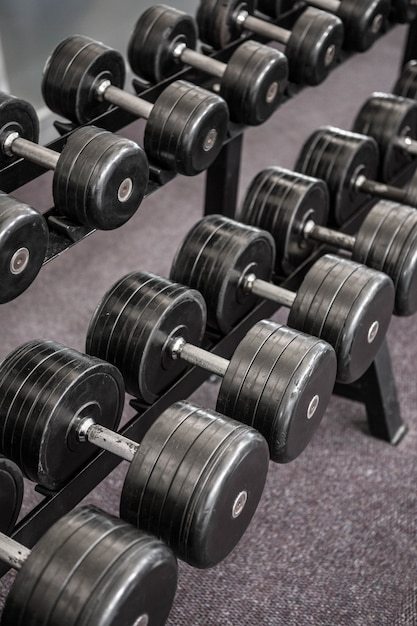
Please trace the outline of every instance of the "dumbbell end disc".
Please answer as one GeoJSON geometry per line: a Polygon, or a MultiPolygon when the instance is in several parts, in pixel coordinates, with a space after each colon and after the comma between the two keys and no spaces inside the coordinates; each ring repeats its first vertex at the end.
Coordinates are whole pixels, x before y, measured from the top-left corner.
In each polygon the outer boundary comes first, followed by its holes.
{"type": "Polygon", "coordinates": [[[412,208],[402,204],[381,200],[374,205],[365,218],[357,234],[352,256],[353,260],[385,273],[393,280],[395,288],[395,296],[394,315],[401,316],[408,316],[414,314],[417,310],[417,212],[412,208]]]}
{"type": "Polygon", "coordinates": [[[323,341],[269,320],[262,320],[251,328],[235,350],[221,385],[216,409],[235,419],[243,421],[258,430],[268,442],[271,460],[284,464],[294,459],[302,452],[318,427],[332,393],[336,375],[336,358],[333,348],[323,341]]]}
{"type": "MultiPolygon", "coordinates": [[[[194,530],[192,539],[187,546],[187,561],[199,568],[211,567],[219,563],[229,555],[243,536],[255,512],[263,491],[268,469],[268,449],[265,441],[261,435],[253,430],[250,436],[245,432],[241,438],[237,436],[220,450],[216,464],[216,470],[205,484],[200,486],[195,495],[198,505],[191,519],[194,530]]],[[[237,428],[243,428],[241,424],[237,428]]]]}
{"type": "Polygon", "coordinates": [[[30,286],[40,270],[45,258],[49,236],[48,228],[44,217],[38,212],[29,206],[7,195],[0,192],[0,303],[9,302],[18,296],[30,286]]]}
{"type": "Polygon", "coordinates": [[[129,139],[92,126],[79,128],[71,134],[59,158],[53,180],[53,195],[57,210],[79,223],[102,230],[110,230],[121,226],[133,216],[140,204],[146,191],[148,180],[148,161],[143,149],[129,139]]]}
{"type": "Polygon", "coordinates": [[[277,420],[273,440],[270,445],[271,460],[278,463],[287,463],[296,459],[306,448],[320,424],[332,395],[336,376],[337,364],[335,352],[331,347],[323,341],[317,340],[315,345],[300,362],[296,371],[291,379],[291,384],[285,393],[284,400],[280,409],[280,414],[277,420]]]}
{"type": "Polygon", "coordinates": [[[265,230],[273,235],[276,250],[275,267],[277,275],[288,275],[306,259],[318,245],[314,240],[304,238],[304,226],[310,219],[317,225],[326,225],[328,220],[329,206],[329,196],[326,184],[321,180],[314,178],[280,167],[269,167],[257,174],[249,186],[240,212],[239,219],[244,222],[265,230]]]}
{"type": "Polygon", "coordinates": [[[151,160],[163,167],[187,176],[193,176],[208,168],[218,156],[225,140],[229,121],[229,114],[227,106],[223,99],[200,87],[194,85],[182,80],[178,80],[166,87],[154,104],[145,129],[144,144],[145,150],[151,160]]]}
{"type": "Polygon", "coordinates": [[[9,133],[16,132],[24,139],[37,143],[39,139],[39,121],[35,109],[30,103],[0,91],[0,168],[20,158],[13,155],[9,156],[3,151],[2,146],[3,142],[9,133]]]}
{"type": "Polygon", "coordinates": [[[338,11],[338,15],[343,22],[345,29],[344,48],[359,52],[363,52],[369,49],[384,32],[391,4],[389,0],[368,0],[365,2],[362,0],[347,1],[349,2],[342,1],[338,11]]]}
{"type": "Polygon", "coordinates": [[[338,378],[340,382],[353,382],[362,376],[374,360],[387,331],[393,312],[395,296],[394,287],[391,279],[381,273],[379,278],[361,297],[362,302],[355,304],[352,308],[353,315],[350,321],[350,328],[346,326],[345,333],[347,340],[345,346],[349,346],[340,361],[338,367],[338,378]]]}
{"type": "Polygon", "coordinates": [[[179,402],[168,408],[147,432],[127,474],[122,493],[120,510],[122,518],[145,530],[151,531],[168,543],[179,558],[200,569],[212,567],[228,556],[243,535],[256,509],[263,491],[268,468],[268,447],[263,437],[255,430],[213,411],[199,408],[187,402],[179,402]]]}
{"type": "Polygon", "coordinates": [[[337,61],[341,49],[344,36],[344,29],[342,21],[337,17],[314,7],[307,7],[294,24],[286,49],[286,54],[289,61],[289,78],[292,82],[314,86],[323,82],[327,77],[337,61]]]}
{"type": "Polygon", "coordinates": [[[254,126],[262,124],[273,114],[281,103],[288,81],[288,65],[287,58],[279,51],[249,39],[243,43],[235,50],[226,67],[220,86],[220,94],[226,101],[229,107],[231,118],[236,122],[254,126]]]}
{"type": "Polygon", "coordinates": [[[392,280],[383,273],[347,259],[328,254],[317,260],[306,275],[299,289],[288,319],[289,325],[302,331],[322,338],[333,346],[336,352],[338,365],[337,376],[338,381],[345,384],[353,382],[362,376],[372,363],[386,334],[393,311],[395,294],[392,280]]]}

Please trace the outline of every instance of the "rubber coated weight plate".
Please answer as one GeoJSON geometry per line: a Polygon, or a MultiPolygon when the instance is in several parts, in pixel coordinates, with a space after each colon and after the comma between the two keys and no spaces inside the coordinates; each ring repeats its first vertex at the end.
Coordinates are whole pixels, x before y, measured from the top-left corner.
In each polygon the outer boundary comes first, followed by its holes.
{"type": "Polygon", "coordinates": [[[348,0],[341,0],[339,9],[337,13],[343,23],[345,31],[344,44],[344,48],[361,52],[365,51],[370,48],[385,30],[385,25],[392,3],[388,0],[348,0]]]}
{"type": "Polygon", "coordinates": [[[52,526],[35,546],[24,566],[17,575],[15,582],[6,601],[2,622],[7,626],[21,626],[29,624],[42,624],[46,626],[131,626],[135,624],[147,623],[162,626],[166,621],[175,595],[177,579],[177,565],[171,551],[159,540],[137,530],[120,520],[89,506],[75,509],[52,526]]]}
{"type": "Polygon", "coordinates": [[[353,131],[372,136],[378,144],[381,155],[379,175],[378,180],[389,182],[400,173],[416,158],[396,144],[397,137],[407,136],[413,139],[417,139],[417,102],[390,94],[374,93],[363,105],[354,122],[353,131]]]}
{"type": "Polygon", "coordinates": [[[14,528],[17,519],[20,512],[24,493],[24,488],[22,472],[14,462],[0,454],[0,508],[1,512],[0,517],[0,532],[6,534],[10,534],[14,528]]]}
{"type": "Polygon", "coordinates": [[[407,201],[409,205],[413,207],[417,207],[417,168],[412,177],[405,187],[407,194],[407,201]]]}
{"type": "Polygon", "coordinates": [[[256,4],[255,0],[200,0],[196,15],[198,27],[199,36],[202,41],[217,49],[222,49],[230,42],[240,37],[242,33],[242,28],[238,25],[236,20],[237,14],[241,11],[246,11],[251,15],[253,15],[256,4]]]}
{"type": "Polygon", "coordinates": [[[31,475],[33,466],[37,469],[36,455],[32,456],[31,433],[26,441],[24,438],[26,423],[29,419],[29,428],[34,428],[29,415],[33,400],[36,396],[35,388],[39,388],[39,381],[42,385],[42,375],[47,378],[42,369],[38,370],[39,363],[48,358],[50,351],[47,343],[41,345],[37,342],[27,342],[9,354],[0,367],[2,396],[0,402],[1,430],[1,451],[19,465],[25,475],[31,475]]]}
{"type": "MultiPolygon", "coordinates": [[[[356,300],[356,294],[352,294],[349,290],[352,286],[351,278],[355,270],[353,268],[337,262],[337,258],[325,256],[323,260],[315,264],[308,273],[299,289],[288,319],[288,325],[310,334],[320,337],[332,344],[336,352],[338,363],[337,379],[341,382],[351,382],[360,376],[365,370],[367,366],[360,373],[352,372],[350,361],[350,356],[357,326],[359,327],[359,320],[353,319],[353,323],[357,325],[352,328],[352,322],[349,318],[349,310],[356,300]]],[[[358,285],[356,290],[361,291],[362,285],[358,285]]],[[[366,330],[368,332],[369,324],[366,330]]]]}
{"type": "Polygon", "coordinates": [[[10,163],[19,159],[19,156],[11,155],[7,155],[2,148],[4,141],[10,133],[18,133],[20,137],[32,142],[37,143],[39,139],[39,123],[36,111],[30,103],[0,91],[0,169],[10,163]]]}
{"type": "MultiPolygon", "coordinates": [[[[233,423],[229,419],[226,423],[228,432],[222,432],[222,437],[200,474],[194,490],[187,517],[184,521],[180,534],[188,548],[187,553],[205,555],[206,561],[210,558],[212,563],[218,563],[228,555],[240,540],[247,528],[255,512],[264,488],[268,467],[269,456],[267,444],[258,432],[241,424],[233,423]],[[196,537],[195,528],[199,531],[196,537]]],[[[212,438],[208,429],[204,432],[207,448],[213,449],[212,438]]],[[[193,457],[199,458],[200,440],[193,451],[193,457]]],[[[222,427],[221,431],[227,430],[222,427]]]]}
{"type": "Polygon", "coordinates": [[[337,379],[343,383],[353,382],[361,376],[371,364],[385,336],[392,314],[394,303],[394,289],[391,279],[384,274],[358,264],[352,261],[326,254],[316,262],[306,275],[298,291],[288,318],[288,325],[328,341],[335,349],[338,361],[337,379]]]}
{"type": "Polygon", "coordinates": [[[246,422],[261,432],[268,441],[271,460],[283,463],[293,460],[303,451],[319,425],[333,390],[336,371],[336,359],[333,349],[326,343],[272,322],[264,320],[258,323],[250,330],[234,352],[220,389],[216,409],[235,419],[246,422]]]}
{"type": "Polygon", "coordinates": [[[417,5],[415,0],[392,0],[392,18],[396,21],[400,23],[407,23],[412,21],[417,18],[417,5]]]}
{"type": "Polygon", "coordinates": [[[6,194],[0,192],[0,304],[11,301],[27,289],[36,277],[43,263],[48,245],[49,233],[45,219],[38,211],[6,194]]]}
{"type": "Polygon", "coordinates": [[[91,416],[97,423],[113,429],[117,428],[123,408],[124,398],[123,382],[119,370],[108,364],[51,341],[39,340],[26,343],[19,349],[17,362],[13,352],[4,360],[0,368],[2,391],[0,414],[2,422],[2,450],[18,463],[29,478],[52,490],[57,489],[96,451],[95,447],[85,444],[78,444],[75,432],[79,420],[91,416]]]}
{"type": "Polygon", "coordinates": [[[393,93],[403,97],[407,97],[413,99],[417,99],[417,60],[410,60],[405,66],[402,71],[401,75],[397,81],[393,89],[393,93]]]}
{"type": "MultiPolygon", "coordinates": [[[[245,352],[233,357],[236,379],[239,384],[233,405],[228,406],[227,410],[236,415],[241,411],[243,415],[252,416],[254,426],[263,434],[270,445],[271,458],[276,462],[286,462],[293,459],[288,454],[286,428],[291,425],[292,413],[286,404],[287,413],[285,419],[281,413],[279,419],[271,420],[275,413],[273,407],[278,399],[285,398],[289,380],[297,366],[299,356],[297,342],[291,348],[291,352],[283,358],[284,353],[295,338],[295,334],[280,335],[274,330],[261,325],[244,343],[245,352]],[[247,355],[252,355],[249,368],[247,355]]],[[[300,452],[300,448],[296,447],[297,457],[300,452]]],[[[305,357],[305,345],[301,351],[305,357]]]]}
{"type": "Polygon", "coordinates": [[[208,314],[207,322],[211,327],[219,329],[225,334],[256,305],[258,298],[250,293],[246,294],[241,287],[242,275],[253,272],[259,278],[270,281],[274,261],[274,244],[272,238],[268,233],[220,215],[210,215],[198,221],[187,234],[176,254],[171,269],[170,278],[178,282],[182,282],[201,293],[206,303],[208,314]]]}
{"type": "Polygon", "coordinates": [[[155,5],[146,10],[139,18],[129,41],[128,50],[128,59],[133,72],[153,83],[159,82],[181,70],[182,65],[181,61],[175,59],[173,53],[177,44],[185,43],[187,48],[195,49],[197,44],[197,27],[194,19],[185,13],[174,8],[163,5],[155,5]]]}
{"type": "Polygon", "coordinates": [[[117,228],[129,220],[139,207],[147,188],[149,174],[147,157],[142,149],[132,141],[104,130],[91,126],[77,129],[70,135],[58,161],[53,180],[53,195],[57,210],[76,222],[92,228],[107,230],[117,228]]]}
{"type": "Polygon", "coordinates": [[[296,163],[295,169],[303,173],[323,180],[327,183],[330,194],[331,208],[331,221],[338,225],[342,224],[358,210],[370,196],[360,192],[355,187],[355,181],[359,175],[364,176],[368,179],[375,180],[377,176],[379,157],[378,147],[374,139],[332,127],[326,126],[318,129],[312,133],[303,146],[296,163]]]}
{"type": "MultiPolygon", "coordinates": [[[[134,331],[137,336],[137,343],[132,345],[133,349],[130,364],[125,370],[136,372],[139,364],[139,374],[137,379],[140,383],[138,397],[148,402],[153,401],[184,373],[188,367],[181,359],[176,360],[172,359],[167,345],[163,341],[168,341],[168,337],[180,335],[193,344],[201,342],[206,316],[204,304],[201,295],[176,284],[163,280],[156,286],[150,285],[151,289],[145,287],[138,310],[141,312],[137,330],[134,331]],[[158,362],[160,367],[155,367],[158,362]]],[[[129,317],[126,321],[127,328],[132,327],[129,317]]]]}
{"type": "MultiPolygon", "coordinates": [[[[365,218],[356,236],[354,248],[352,252],[352,259],[357,262],[374,268],[383,271],[388,253],[392,253],[392,246],[395,245],[394,253],[397,257],[400,254],[405,241],[404,235],[397,238],[404,224],[404,217],[407,220],[409,214],[408,207],[391,202],[382,200],[376,203],[371,209],[365,218]],[[405,214],[400,210],[398,219],[396,215],[398,209],[404,207],[406,211],[405,214]]],[[[408,226],[406,226],[405,237],[408,233],[408,226]]]]}
{"type": "Polygon", "coordinates": [[[188,367],[186,363],[171,358],[166,345],[169,338],[179,334],[192,344],[199,345],[204,332],[206,319],[205,306],[202,296],[197,292],[147,272],[134,272],[122,278],[109,290],[100,303],[91,320],[87,335],[86,352],[110,361],[119,368],[123,375],[127,391],[150,404],[180,377],[188,367]],[[139,297],[140,303],[135,302],[139,297]]]}
{"type": "Polygon", "coordinates": [[[370,211],[362,224],[357,236],[353,253],[353,258],[358,262],[366,264],[389,275],[394,283],[396,295],[394,311],[396,315],[404,316],[413,314],[417,309],[417,240],[416,236],[417,226],[417,214],[415,209],[392,202],[380,201],[370,211]]]}
{"type": "MultiPolygon", "coordinates": [[[[165,540],[179,557],[191,564],[203,568],[209,567],[219,562],[212,550],[207,549],[207,528],[200,525],[192,528],[189,537],[183,530],[193,513],[192,501],[193,495],[199,488],[199,484],[210,476],[210,465],[219,445],[230,432],[225,433],[224,419],[209,422],[205,419],[194,415],[175,429],[158,458],[157,462],[147,483],[147,492],[141,500],[142,511],[148,510],[147,522],[148,528],[157,529],[157,535],[165,540]],[[153,517],[148,515],[153,510],[153,517]]],[[[202,513],[207,516],[207,501],[202,513]]],[[[265,445],[264,453],[267,460],[267,452],[265,445]]]]}
{"type": "Polygon", "coordinates": [[[167,169],[172,169],[184,175],[194,175],[208,168],[218,155],[222,147],[227,131],[229,119],[229,115],[226,103],[216,95],[211,94],[204,89],[190,84],[184,81],[176,81],[164,89],[155,103],[145,128],[144,143],[145,151],[152,160],[167,169]]]}
{"type": "Polygon", "coordinates": [[[121,516],[139,527],[150,528],[166,541],[183,560],[197,567],[204,568],[213,566],[225,558],[236,545],[245,531],[256,509],[264,487],[268,465],[268,451],[265,441],[256,431],[209,410],[198,409],[183,401],[174,405],[164,412],[146,434],[137,453],[126,478],[121,499],[121,516]],[[246,502],[240,514],[237,500],[241,494],[245,494],[246,502]]]}
{"type": "Polygon", "coordinates": [[[327,224],[329,208],[329,196],[326,184],[322,181],[279,167],[270,167],[257,174],[250,184],[246,193],[239,216],[242,222],[256,226],[269,232],[274,238],[276,251],[275,266],[276,273],[280,275],[288,275],[302,262],[308,257],[317,246],[315,242],[304,238],[303,234],[305,223],[309,220],[313,220],[318,226],[327,224]]]}
{"type": "Polygon", "coordinates": [[[111,105],[105,101],[99,100],[96,96],[96,90],[100,82],[108,79],[113,86],[123,88],[125,79],[125,67],[122,55],[116,51],[99,42],[94,41],[84,36],[76,35],[63,40],[54,50],[47,61],[43,72],[42,93],[46,104],[54,112],[78,124],[83,124],[97,117],[109,109],[111,105]]]}
{"type": "Polygon", "coordinates": [[[337,60],[343,41],[344,32],[343,25],[339,18],[313,7],[308,7],[295,22],[285,50],[289,65],[289,78],[292,82],[311,85],[318,85],[326,78],[337,60]]]}
{"type": "Polygon", "coordinates": [[[395,310],[398,311],[398,315],[411,315],[415,313],[417,309],[416,284],[416,268],[417,258],[416,251],[417,229],[415,226],[409,233],[406,243],[397,259],[398,260],[392,273],[398,277],[395,285],[396,289],[396,306],[395,310]]]}
{"type": "Polygon", "coordinates": [[[173,511],[169,510],[169,518],[166,517],[165,504],[171,483],[175,477],[175,472],[184,464],[184,457],[187,453],[194,438],[198,438],[206,425],[203,421],[197,422],[188,419],[190,414],[194,412],[195,407],[185,408],[172,416],[170,412],[170,408],[157,419],[158,428],[149,429],[145,437],[145,446],[142,439],[141,445],[130,465],[124,484],[120,504],[121,516],[143,530],[151,529],[158,536],[165,532],[165,542],[178,545],[177,529],[173,523],[173,511]]]}
{"type": "Polygon", "coordinates": [[[204,289],[204,298],[207,308],[207,324],[214,329],[218,328],[217,319],[217,303],[223,304],[224,298],[222,291],[223,279],[215,270],[217,266],[215,255],[226,255],[230,258],[229,242],[221,237],[222,231],[218,234],[218,226],[210,220],[205,224],[192,227],[175,255],[170,272],[170,278],[180,283],[198,285],[196,289],[200,292],[204,289]]]}
{"type": "Polygon", "coordinates": [[[288,63],[286,57],[279,51],[254,41],[246,41],[239,46],[230,58],[220,83],[220,94],[229,105],[231,120],[249,125],[259,125],[268,119],[278,107],[288,82],[288,63]]]}

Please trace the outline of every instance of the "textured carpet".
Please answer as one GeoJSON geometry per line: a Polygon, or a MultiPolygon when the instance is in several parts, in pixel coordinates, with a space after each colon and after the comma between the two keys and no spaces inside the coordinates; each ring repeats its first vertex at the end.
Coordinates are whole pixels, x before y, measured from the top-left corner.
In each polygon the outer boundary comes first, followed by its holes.
{"type": "MultiPolygon", "coordinates": [[[[271,464],[266,489],[259,508],[245,537],[225,562],[209,571],[197,571],[181,563],[178,594],[169,621],[170,626],[235,626],[240,625],[297,626],[408,625],[417,623],[415,590],[417,570],[417,460],[417,390],[414,365],[416,318],[392,320],[388,336],[403,418],[410,430],[397,448],[369,436],[363,405],[333,397],[326,415],[312,443],[299,459],[285,467],[271,464]]],[[[144,202],[137,215],[126,226],[109,233],[97,233],[43,268],[33,285],[18,300],[0,307],[0,360],[25,340],[46,336],[82,350],[89,319],[100,297],[117,278],[134,269],[144,268],[167,276],[173,255],[185,232],[201,214],[204,183],[204,175],[189,179],[180,178],[144,202]]],[[[273,164],[292,167],[304,140],[318,125],[329,124],[349,128],[362,101],[374,90],[389,90],[397,76],[405,30],[401,26],[382,39],[369,53],[359,55],[333,72],[322,86],[302,92],[261,127],[246,132],[241,175],[240,195],[258,170],[273,164]]],[[[119,494],[126,467],[124,463],[86,499],[117,514],[119,494]]],[[[50,175],[20,190],[18,195],[42,209],[50,208],[50,175]]],[[[208,382],[192,396],[201,405],[214,407],[217,386],[208,382]]],[[[39,498],[27,481],[24,512],[39,498]]],[[[13,575],[3,577],[0,590],[3,600],[13,575]]],[[[126,133],[135,136],[134,126],[126,133]]],[[[280,311],[279,320],[287,316],[280,311]]]]}

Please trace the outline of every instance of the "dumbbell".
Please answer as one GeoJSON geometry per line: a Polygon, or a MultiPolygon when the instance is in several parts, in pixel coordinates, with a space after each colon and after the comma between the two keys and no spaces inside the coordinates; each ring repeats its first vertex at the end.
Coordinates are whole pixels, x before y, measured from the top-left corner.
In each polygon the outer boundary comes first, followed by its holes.
{"type": "Polygon", "coordinates": [[[408,23],[414,21],[417,17],[417,0],[391,0],[392,8],[391,15],[392,19],[399,23],[408,23]]]}
{"type": "Polygon", "coordinates": [[[231,41],[239,38],[246,31],[283,44],[288,61],[289,73],[289,80],[295,83],[314,85],[321,83],[327,76],[338,58],[344,35],[343,23],[338,17],[309,6],[296,21],[291,31],[257,18],[252,15],[256,6],[256,0],[201,0],[196,15],[201,40],[217,49],[225,47],[231,41]]]}
{"type": "Polygon", "coordinates": [[[170,274],[172,280],[180,281],[201,292],[207,303],[209,324],[225,331],[246,315],[248,307],[255,305],[257,296],[289,308],[288,326],[327,341],[335,350],[338,363],[337,378],[340,382],[349,383],[359,378],[371,364],[383,340],[390,321],[394,303],[394,289],[391,279],[384,274],[349,260],[327,255],[318,259],[306,274],[296,293],[269,282],[274,264],[274,242],[270,234],[259,229],[219,215],[210,215],[198,221],[187,234],[175,255],[170,274]],[[266,272],[269,279],[263,278],[266,272]]]}
{"type": "Polygon", "coordinates": [[[313,132],[303,146],[296,162],[295,170],[312,177],[322,179],[327,183],[330,195],[332,213],[331,218],[333,223],[341,225],[359,209],[371,196],[417,207],[417,172],[404,189],[377,182],[379,163],[379,150],[376,141],[371,137],[343,130],[329,126],[324,126],[313,132]]]}
{"type": "MultiPolygon", "coordinates": [[[[345,32],[343,44],[344,48],[361,52],[368,50],[380,36],[391,8],[391,0],[307,0],[308,4],[337,15],[343,23],[345,32]]],[[[257,7],[261,12],[274,18],[278,18],[283,10],[288,10],[288,6],[279,2],[268,0],[259,0],[257,7]]],[[[296,6],[297,2],[293,0],[291,5],[296,6]]]]}
{"type": "Polygon", "coordinates": [[[222,377],[216,410],[232,418],[250,425],[262,433],[269,445],[270,456],[273,461],[282,463],[291,461],[301,453],[309,442],[320,422],[332,393],[336,371],[335,351],[325,342],[265,319],[254,325],[240,342],[229,360],[199,347],[205,330],[206,306],[200,293],[172,281],[144,271],[138,271],[121,278],[104,296],[90,322],[86,344],[87,352],[105,359],[117,366],[123,374],[127,391],[144,402],[151,403],[183,375],[189,363],[222,377]]]}
{"type": "Polygon", "coordinates": [[[150,625],[161,626],[166,623],[175,595],[177,583],[177,565],[174,555],[164,543],[152,536],[137,530],[131,525],[90,505],[74,509],[53,524],[31,550],[6,535],[0,534],[0,560],[18,571],[4,606],[1,623],[5,626],[27,626],[36,624],[46,626],[144,626],[150,625]]]}
{"type": "Polygon", "coordinates": [[[392,94],[375,92],[364,103],[355,119],[352,130],[358,133],[371,136],[377,141],[381,155],[378,179],[387,182],[403,171],[417,157],[417,101],[407,98],[403,98],[392,94]]]}
{"type": "Polygon", "coordinates": [[[326,227],[328,214],[329,198],[327,187],[323,181],[278,167],[270,167],[257,174],[249,186],[241,207],[239,218],[242,222],[264,229],[273,235],[277,252],[275,269],[278,274],[289,274],[311,255],[319,243],[329,244],[338,248],[352,252],[352,259],[389,275],[395,285],[395,297],[394,314],[401,316],[411,315],[417,311],[417,212],[410,207],[382,200],[375,204],[364,219],[355,237],[326,227]]]}
{"type": "Polygon", "coordinates": [[[393,93],[403,97],[409,98],[417,100],[417,60],[410,60],[404,67],[401,74],[395,84],[393,89],[393,93]]]}
{"type": "Polygon", "coordinates": [[[125,79],[125,63],[121,54],[101,43],[86,37],[77,35],[67,38],[57,45],[47,61],[43,72],[42,91],[45,102],[52,111],[77,123],[89,122],[115,105],[137,117],[147,120],[144,135],[144,148],[149,158],[159,166],[186,175],[195,175],[209,167],[221,150],[227,132],[229,117],[228,109],[222,98],[206,90],[183,81],[177,81],[166,87],[154,104],[123,90],[125,79]]]}
{"type": "Polygon", "coordinates": [[[124,387],[120,372],[110,364],[52,341],[36,340],[24,344],[6,357],[0,367],[0,390],[1,447],[5,455],[17,463],[28,478],[51,490],[55,490],[64,484],[83,466],[94,450],[92,444],[130,462],[130,466],[123,485],[120,506],[121,517],[141,529],[155,534],[167,542],[178,556],[192,565],[202,568],[211,567],[226,557],[243,535],[255,511],[265,484],[269,457],[267,445],[263,437],[251,427],[227,419],[213,411],[201,409],[187,402],[180,402],[165,410],[138,444],[113,431],[119,423],[123,407],[124,387]]]}
{"type": "Polygon", "coordinates": [[[0,167],[8,164],[20,157],[53,171],[53,195],[55,204],[58,211],[73,220],[92,228],[107,230],[119,227],[132,217],[142,200],[148,183],[148,163],[145,153],[138,145],[127,139],[93,127],[86,127],[75,130],[68,138],[66,144],[60,153],[38,144],[39,124],[35,109],[27,102],[0,91],[0,167]]]}
{"type": "Polygon", "coordinates": [[[0,191],[0,304],[11,301],[28,288],[39,272],[45,258],[49,237],[49,233],[46,221],[40,213],[28,205],[0,191]]]}
{"type": "Polygon", "coordinates": [[[252,125],[259,125],[271,116],[281,102],[282,95],[287,85],[288,69],[287,59],[281,52],[253,41],[247,41],[237,48],[230,58],[227,64],[206,56],[196,51],[198,33],[195,19],[182,11],[163,5],[154,5],[145,11],[138,20],[128,44],[128,59],[133,71],[152,82],[158,82],[176,73],[186,64],[220,79],[219,94],[227,101],[232,121],[252,125]]]}

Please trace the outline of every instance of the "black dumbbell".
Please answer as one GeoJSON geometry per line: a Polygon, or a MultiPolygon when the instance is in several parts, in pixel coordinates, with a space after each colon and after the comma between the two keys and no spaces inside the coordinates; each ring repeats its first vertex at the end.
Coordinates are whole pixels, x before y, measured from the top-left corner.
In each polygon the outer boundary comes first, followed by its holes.
{"type": "Polygon", "coordinates": [[[186,175],[194,175],[206,169],[215,160],[223,145],[228,127],[229,113],[225,102],[218,96],[206,90],[183,81],[177,81],[165,88],[154,104],[123,90],[125,79],[125,63],[121,54],[100,42],[78,35],[63,40],[54,50],[47,61],[43,74],[42,91],[45,102],[52,111],[77,123],[84,123],[92,120],[115,105],[137,117],[147,119],[144,136],[144,148],[149,158],[159,166],[186,175]]]}
{"type": "Polygon", "coordinates": [[[393,89],[393,93],[400,96],[417,100],[417,60],[410,60],[404,67],[401,74],[395,84],[393,89]]]}
{"type": "Polygon", "coordinates": [[[197,12],[197,20],[201,40],[217,49],[225,47],[229,42],[240,37],[246,31],[283,44],[288,61],[290,82],[315,85],[322,82],[328,75],[338,57],[344,35],[344,29],[341,20],[335,16],[309,6],[296,21],[291,31],[252,16],[256,5],[255,0],[201,0],[197,12]]]}
{"type": "Polygon", "coordinates": [[[199,347],[205,329],[206,307],[202,296],[196,291],[167,279],[143,271],[129,274],[117,281],[103,298],[91,320],[87,337],[87,352],[108,360],[122,370],[128,392],[145,402],[151,403],[185,373],[188,364],[196,365],[223,378],[215,409],[223,414],[252,426],[262,433],[269,445],[271,459],[276,462],[287,462],[297,457],[309,442],[320,422],[332,393],[336,370],[335,351],[325,342],[270,321],[260,321],[252,327],[236,348],[230,361],[199,347]]]}
{"type": "Polygon", "coordinates": [[[197,222],[188,233],[175,256],[170,273],[171,278],[199,290],[205,298],[211,324],[225,331],[247,313],[247,307],[254,304],[254,295],[289,308],[288,325],[293,328],[320,338],[332,345],[336,353],[338,364],[337,377],[340,382],[349,383],[359,378],[371,364],[383,340],[391,318],[394,302],[394,289],[391,280],[384,274],[349,260],[327,255],[318,259],[306,274],[302,283],[296,293],[261,278],[267,266],[269,277],[272,273],[275,246],[272,238],[267,232],[219,215],[210,215],[197,222]],[[212,293],[215,286],[217,294],[212,293]]]}
{"type": "Polygon", "coordinates": [[[401,316],[411,315],[417,311],[417,213],[414,208],[382,200],[375,204],[364,219],[355,237],[327,228],[329,199],[327,187],[323,181],[278,167],[270,167],[257,174],[249,186],[239,214],[239,219],[243,222],[266,230],[273,235],[277,252],[275,269],[278,274],[288,274],[302,263],[321,242],[352,252],[352,259],[389,275],[395,286],[395,297],[394,314],[401,316]]]}
{"type": "Polygon", "coordinates": [[[358,133],[371,136],[377,141],[381,155],[378,179],[387,182],[403,171],[417,156],[417,101],[385,93],[373,93],[364,103],[355,119],[352,130],[358,133]]]}
{"type": "Polygon", "coordinates": [[[21,510],[24,492],[23,476],[21,470],[12,460],[0,455],[0,534],[4,533],[9,534],[13,531],[16,521],[21,510]]]}
{"type": "Polygon", "coordinates": [[[53,198],[58,211],[73,220],[89,227],[106,230],[116,228],[126,222],[136,211],[146,191],[148,180],[148,164],[146,156],[142,149],[134,142],[106,131],[91,127],[80,128],[70,135],[61,153],[38,144],[39,125],[36,111],[28,102],[0,92],[0,166],[6,165],[17,158],[22,157],[45,168],[54,171],[53,184],[53,198]]]}
{"type": "Polygon", "coordinates": [[[281,102],[282,95],[287,85],[288,65],[286,57],[280,52],[256,42],[248,41],[239,46],[230,58],[227,64],[206,56],[196,51],[197,41],[197,26],[194,18],[179,10],[163,5],[155,5],[146,10],[137,21],[128,46],[128,58],[133,71],[152,82],[158,82],[178,72],[182,65],[188,65],[219,78],[219,94],[227,101],[232,121],[256,126],[269,118],[281,102]]]}
{"type": "Polygon", "coordinates": [[[0,560],[19,571],[4,605],[1,622],[3,626],[24,626],[39,624],[46,626],[125,626],[161,626],[166,623],[175,595],[177,584],[177,565],[174,555],[164,543],[148,534],[140,532],[131,525],[90,505],[74,509],[53,524],[31,550],[5,535],[0,535],[0,560]]]}
{"type": "Polygon", "coordinates": [[[49,239],[48,227],[44,218],[38,211],[26,204],[0,191],[0,304],[11,301],[27,289],[36,277],[44,261],[49,239]]]}
{"type": "Polygon", "coordinates": [[[295,170],[310,176],[324,180],[328,186],[331,204],[331,219],[333,223],[341,225],[369,200],[370,196],[393,201],[417,207],[417,172],[405,188],[394,187],[377,181],[379,165],[379,152],[378,145],[372,137],[339,129],[331,126],[324,126],[313,132],[303,146],[296,162],[295,170]]]}
{"type": "Polygon", "coordinates": [[[255,511],[265,484],[269,457],[266,442],[253,428],[225,418],[221,415],[185,402],[174,404],[163,413],[138,444],[113,431],[118,425],[123,407],[124,387],[120,372],[113,366],[92,356],[85,355],[52,341],[39,340],[26,343],[9,355],[0,366],[0,386],[1,450],[20,466],[27,477],[52,491],[66,483],[85,463],[94,450],[91,444],[131,462],[124,482],[120,505],[121,517],[139,528],[153,533],[165,540],[179,557],[198,568],[210,567],[225,558],[241,538],[255,511]]]}
{"type": "Polygon", "coordinates": [[[414,21],[417,17],[417,0],[391,0],[392,7],[391,14],[391,18],[395,21],[399,23],[408,23],[414,21]]]}
{"type": "MultiPolygon", "coordinates": [[[[343,23],[345,32],[343,44],[343,48],[362,52],[368,50],[380,36],[384,28],[391,6],[390,0],[307,0],[308,4],[337,15],[343,23]]],[[[283,9],[288,10],[287,5],[279,6],[283,3],[269,0],[258,1],[258,9],[267,15],[278,18],[283,9]]],[[[298,4],[293,0],[292,5],[298,4]]]]}

